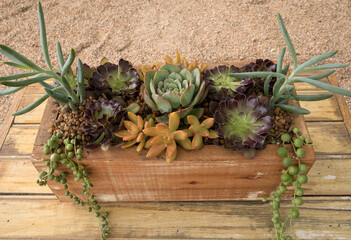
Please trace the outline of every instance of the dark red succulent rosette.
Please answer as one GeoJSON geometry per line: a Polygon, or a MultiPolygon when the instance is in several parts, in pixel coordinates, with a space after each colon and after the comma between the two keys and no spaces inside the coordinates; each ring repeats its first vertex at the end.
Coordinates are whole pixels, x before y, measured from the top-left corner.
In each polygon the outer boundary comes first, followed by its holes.
{"type": "Polygon", "coordinates": [[[90,76],[91,76],[88,80],[88,84],[91,90],[95,90],[99,96],[104,95],[110,99],[114,96],[121,96],[125,99],[128,98],[132,98],[136,97],[139,93],[140,87],[142,83],[139,78],[139,76],[136,69],[132,67],[131,63],[123,59],[120,59],[118,65],[108,62],[105,63],[99,66],[95,69],[90,69],[90,76]]]}
{"type": "Polygon", "coordinates": [[[109,100],[101,99],[91,103],[84,112],[84,117],[88,124],[83,124],[82,130],[84,133],[88,132],[92,139],[91,140],[92,144],[87,145],[83,148],[86,150],[91,150],[96,148],[101,145],[105,145],[109,144],[116,145],[122,143],[121,139],[117,138],[114,134],[119,129],[121,121],[125,114],[123,107],[118,101],[114,100],[109,100]]]}
{"type": "Polygon", "coordinates": [[[236,73],[241,72],[239,68],[233,65],[229,66],[224,65],[220,65],[209,70],[206,70],[203,75],[205,81],[206,81],[209,92],[208,94],[208,98],[218,101],[223,98],[229,96],[234,95],[237,93],[250,94],[248,91],[251,87],[253,83],[253,80],[248,78],[246,79],[238,79],[227,75],[231,73],[236,73]]]}
{"type": "MultiPolygon", "coordinates": [[[[276,68],[278,66],[270,60],[268,59],[262,60],[264,59],[258,59],[254,62],[252,62],[243,66],[241,69],[242,72],[258,72],[262,71],[267,72],[276,72],[276,68]]],[[[255,78],[253,82],[254,87],[257,87],[262,92],[263,92],[265,79],[263,78],[255,78]]],[[[269,94],[273,93],[272,92],[273,87],[276,81],[276,77],[273,77],[270,82],[269,85],[269,94]]]]}
{"type": "Polygon", "coordinates": [[[220,138],[224,138],[224,144],[227,149],[243,151],[244,155],[250,158],[254,157],[255,149],[260,150],[265,148],[265,138],[273,125],[272,117],[267,115],[268,107],[259,101],[258,98],[251,96],[247,97],[241,94],[238,94],[233,97],[229,97],[219,102],[214,114],[216,125],[216,131],[220,138]]]}

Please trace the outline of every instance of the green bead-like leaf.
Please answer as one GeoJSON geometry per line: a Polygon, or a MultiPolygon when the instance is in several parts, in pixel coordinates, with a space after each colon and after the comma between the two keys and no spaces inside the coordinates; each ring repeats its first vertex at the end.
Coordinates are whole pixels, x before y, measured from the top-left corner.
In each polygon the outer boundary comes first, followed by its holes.
{"type": "Polygon", "coordinates": [[[280,104],[276,105],[276,107],[280,107],[282,109],[286,111],[291,112],[298,114],[311,114],[309,113],[311,112],[306,109],[294,106],[283,104],[280,104]]]}

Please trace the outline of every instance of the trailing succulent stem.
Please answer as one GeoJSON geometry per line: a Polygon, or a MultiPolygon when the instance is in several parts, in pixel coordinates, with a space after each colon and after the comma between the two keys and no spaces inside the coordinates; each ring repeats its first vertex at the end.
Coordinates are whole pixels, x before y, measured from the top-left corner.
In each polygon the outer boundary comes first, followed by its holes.
{"type": "MultiPolygon", "coordinates": [[[[293,131],[295,135],[295,139],[291,139],[290,135],[286,133],[281,135],[281,139],[283,143],[282,147],[278,148],[277,154],[282,158],[282,165],[287,168],[282,171],[281,178],[282,182],[273,194],[270,203],[273,216],[272,220],[275,230],[275,238],[278,240],[287,240],[292,239],[291,235],[286,234],[287,223],[291,226],[292,219],[299,218],[300,215],[298,207],[302,205],[303,201],[301,197],[304,193],[303,189],[301,187],[302,185],[307,183],[308,179],[306,174],[308,169],[307,165],[300,161],[301,158],[305,157],[306,153],[302,146],[310,144],[310,140],[299,135],[299,131],[296,127],[293,131]],[[290,212],[285,220],[281,220],[281,216],[279,211],[280,207],[281,195],[286,192],[287,188],[292,185],[294,189],[294,193],[291,201],[293,206],[290,208],[290,212]],[[291,144],[295,157],[289,155],[286,144],[291,144]],[[294,164],[293,158],[297,160],[297,165],[294,164]]],[[[266,202],[265,198],[261,201],[266,202]]]]}
{"type": "Polygon", "coordinates": [[[57,42],[57,54],[59,65],[59,73],[53,70],[49,56],[45,24],[43,10],[40,2],[38,2],[38,10],[40,33],[40,37],[42,49],[45,61],[49,69],[45,69],[40,67],[13,49],[3,45],[0,45],[0,53],[14,62],[4,62],[4,64],[20,69],[31,70],[31,72],[25,72],[17,74],[0,77],[0,84],[10,87],[10,88],[0,91],[0,96],[14,93],[32,84],[37,83],[41,84],[46,92],[44,95],[26,107],[13,114],[14,115],[21,115],[34,109],[50,97],[54,98],[60,105],[67,105],[72,109],[76,109],[76,105],[83,102],[85,97],[85,90],[83,80],[84,73],[82,62],[78,59],[78,63],[77,76],[74,76],[71,67],[75,58],[75,52],[72,48],[68,59],[64,61],[60,44],[57,42]],[[51,85],[45,82],[47,79],[54,79],[55,84],[51,85]],[[78,90],[74,90],[75,86],[78,90]]]}
{"type": "Polygon", "coordinates": [[[331,51],[311,59],[301,64],[298,64],[296,52],[280,14],[278,14],[278,22],[287,46],[293,60],[293,68],[291,74],[287,76],[289,65],[286,65],[283,69],[283,61],[286,49],[284,46],[278,58],[277,68],[276,72],[259,72],[237,73],[230,73],[229,76],[239,78],[265,78],[264,87],[264,94],[268,97],[268,87],[270,82],[273,77],[277,79],[273,87],[273,93],[270,102],[270,107],[279,107],[286,111],[293,112],[299,114],[308,114],[311,112],[306,109],[286,104],[288,100],[307,101],[317,101],[329,98],[334,95],[330,94],[308,95],[296,95],[294,89],[293,83],[304,82],[335,94],[351,97],[351,91],[319,81],[317,81],[324,78],[334,73],[336,68],[343,68],[349,66],[345,64],[331,64],[312,66],[323,61],[335,55],[337,51],[331,51]],[[314,71],[318,71],[319,70],[327,70],[329,71],[307,77],[299,77],[298,74],[314,71]]]}
{"type": "Polygon", "coordinates": [[[43,151],[45,155],[50,155],[49,159],[44,158],[41,160],[47,164],[47,170],[39,172],[39,178],[36,183],[41,186],[45,186],[48,180],[54,180],[59,183],[63,184],[63,189],[66,190],[65,195],[74,201],[78,205],[88,207],[88,212],[94,212],[94,216],[98,218],[99,220],[101,232],[100,233],[102,239],[106,239],[110,234],[110,224],[108,219],[109,213],[107,212],[102,212],[100,206],[94,198],[94,195],[90,192],[94,185],[90,181],[87,170],[84,167],[80,162],[83,157],[83,149],[77,147],[78,142],[83,138],[79,135],[72,139],[67,138],[62,140],[63,134],[59,132],[50,138],[44,146],[43,151]],[[73,175],[75,176],[74,181],[82,183],[83,189],[82,193],[89,200],[84,200],[73,193],[69,191],[69,186],[66,179],[69,175],[69,173],[65,171],[55,175],[55,171],[61,166],[59,165],[64,165],[71,170],[73,175]],[[60,140],[63,144],[59,144],[60,140]]]}

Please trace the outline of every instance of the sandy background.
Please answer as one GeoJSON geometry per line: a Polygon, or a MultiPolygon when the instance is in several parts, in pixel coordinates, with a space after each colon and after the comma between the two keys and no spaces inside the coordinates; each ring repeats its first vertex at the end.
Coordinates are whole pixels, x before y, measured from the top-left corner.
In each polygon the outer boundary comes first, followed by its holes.
{"type": "MultiPolygon", "coordinates": [[[[221,1],[205,1],[179,0],[175,1],[131,0],[110,1],[106,0],[94,1],[42,0],[46,23],[50,55],[53,63],[57,66],[55,47],[56,42],[60,41],[66,58],[70,48],[74,48],[82,61],[91,65],[97,65],[102,57],[106,57],[113,62],[123,58],[137,65],[163,60],[164,54],[174,54],[175,49],[190,60],[197,59],[203,62],[250,60],[261,58],[277,59],[280,50],[285,44],[279,28],[276,16],[277,12],[281,13],[296,49],[300,63],[313,57],[337,48],[340,52],[328,62],[333,63],[345,63],[351,65],[351,2],[347,0],[340,1],[334,0],[285,1],[253,0],[221,1]]],[[[37,1],[0,0],[0,42],[13,48],[41,66],[45,66],[40,47],[39,31],[36,6],[37,1]]],[[[341,86],[350,89],[351,67],[345,70],[338,70],[337,76],[341,86]]],[[[13,97],[0,97],[0,127],[11,101],[13,97]]],[[[13,69],[0,65],[0,75],[14,73],[13,69]]],[[[0,55],[0,62],[5,61],[4,57],[0,55]]]]}

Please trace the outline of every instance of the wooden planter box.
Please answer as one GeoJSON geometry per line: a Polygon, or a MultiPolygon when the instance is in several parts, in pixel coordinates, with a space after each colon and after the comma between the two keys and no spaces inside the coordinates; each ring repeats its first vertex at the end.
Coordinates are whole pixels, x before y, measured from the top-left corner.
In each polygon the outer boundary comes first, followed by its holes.
{"type": "MultiPolygon", "coordinates": [[[[126,149],[112,148],[107,152],[103,152],[100,148],[85,154],[84,158],[80,161],[88,170],[91,181],[94,185],[93,192],[97,200],[106,202],[125,201],[198,201],[221,200],[256,200],[265,197],[269,197],[270,193],[279,185],[282,166],[281,159],[276,153],[278,146],[268,144],[265,150],[259,151],[254,159],[245,159],[239,151],[227,151],[223,147],[208,145],[199,150],[188,151],[179,147],[177,157],[173,164],[168,164],[163,156],[151,159],[146,158],[146,149],[139,153],[133,147],[126,149]]],[[[47,104],[34,146],[32,158],[33,165],[40,171],[46,169],[46,165],[40,159],[46,157],[43,153],[43,146],[52,135],[47,131],[52,125],[58,114],[51,98],[47,104]]],[[[62,184],[52,181],[48,181],[48,185],[60,201],[72,201],[65,194],[62,184]]],[[[72,174],[67,178],[71,192],[84,199],[81,182],[74,182],[72,174]]],[[[310,137],[302,115],[294,115],[294,125],[299,128],[304,137],[310,137]]],[[[310,167],[315,163],[315,154],[312,145],[304,146],[307,155],[302,160],[310,167]]],[[[57,171],[71,171],[65,166],[61,165],[57,171]]]]}

